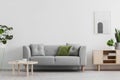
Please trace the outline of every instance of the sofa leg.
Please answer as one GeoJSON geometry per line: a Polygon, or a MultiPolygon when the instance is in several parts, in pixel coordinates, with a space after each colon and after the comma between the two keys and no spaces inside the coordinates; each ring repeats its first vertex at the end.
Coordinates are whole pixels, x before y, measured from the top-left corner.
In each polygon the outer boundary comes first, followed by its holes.
{"type": "Polygon", "coordinates": [[[84,73],[85,67],[85,66],[81,66],[81,69],[84,73]]]}

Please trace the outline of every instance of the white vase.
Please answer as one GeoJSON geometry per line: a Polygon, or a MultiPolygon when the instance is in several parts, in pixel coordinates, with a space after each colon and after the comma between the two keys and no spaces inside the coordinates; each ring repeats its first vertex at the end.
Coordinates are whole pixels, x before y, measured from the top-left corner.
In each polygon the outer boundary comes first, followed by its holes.
{"type": "Polygon", "coordinates": [[[120,50],[120,43],[115,43],[115,49],[120,50]]]}
{"type": "Polygon", "coordinates": [[[115,47],[113,46],[109,46],[110,51],[111,50],[115,50],[115,47]]]}

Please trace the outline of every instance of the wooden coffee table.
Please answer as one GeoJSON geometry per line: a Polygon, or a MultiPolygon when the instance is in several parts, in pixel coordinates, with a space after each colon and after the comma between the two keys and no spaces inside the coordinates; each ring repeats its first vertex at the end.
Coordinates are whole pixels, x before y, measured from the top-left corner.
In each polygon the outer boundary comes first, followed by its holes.
{"type": "Polygon", "coordinates": [[[18,70],[17,70],[19,74],[20,72],[20,65],[24,65],[25,66],[26,74],[28,77],[29,75],[29,65],[31,68],[30,67],[31,71],[31,72],[33,76],[33,66],[34,64],[38,64],[38,62],[36,61],[10,61],[7,63],[12,65],[12,71],[14,75],[15,73],[15,68],[16,64],[18,66],[18,70]]]}

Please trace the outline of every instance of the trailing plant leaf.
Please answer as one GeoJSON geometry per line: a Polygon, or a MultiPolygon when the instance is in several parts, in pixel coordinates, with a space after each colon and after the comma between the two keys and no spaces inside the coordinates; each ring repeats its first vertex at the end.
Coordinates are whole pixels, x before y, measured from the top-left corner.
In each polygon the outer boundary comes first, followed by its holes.
{"type": "Polygon", "coordinates": [[[2,43],[5,44],[7,43],[7,40],[3,39],[5,40],[2,40],[2,43]]]}
{"type": "Polygon", "coordinates": [[[6,35],[6,39],[11,40],[13,37],[13,35],[6,35]]]}
{"type": "Polygon", "coordinates": [[[1,28],[7,28],[7,26],[5,25],[1,25],[1,28]]]}
{"type": "Polygon", "coordinates": [[[11,27],[9,27],[8,30],[13,30],[13,28],[11,27]]]}
{"type": "Polygon", "coordinates": [[[0,29],[0,34],[4,33],[4,30],[2,29],[0,29]]]}

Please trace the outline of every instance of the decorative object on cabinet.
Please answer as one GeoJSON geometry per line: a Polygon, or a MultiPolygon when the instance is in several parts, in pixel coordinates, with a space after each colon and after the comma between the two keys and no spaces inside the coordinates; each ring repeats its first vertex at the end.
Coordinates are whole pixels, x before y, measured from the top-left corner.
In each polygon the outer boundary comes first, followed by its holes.
{"type": "Polygon", "coordinates": [[[120,49],[120,30],[116,29],[115,30],[115,37],[116,41],[115,45],[115,49],[120,49]]]}
{"type": "Polygon", "coordinates": [[[114,45],[114,41],[115,40],[111,39],[107,41],[107,45],[109,46],[109,49],[114,50],[115,49],[114,45]]]}

